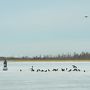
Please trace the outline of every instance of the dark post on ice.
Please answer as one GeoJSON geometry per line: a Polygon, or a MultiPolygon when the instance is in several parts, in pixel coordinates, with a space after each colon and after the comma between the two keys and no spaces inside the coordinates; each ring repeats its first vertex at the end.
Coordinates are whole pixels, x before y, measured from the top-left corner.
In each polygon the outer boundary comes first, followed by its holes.
{"type": "Polygon", "coordinates": [[[7,71],[8,70],[7,65],[7,60],[5,59],[3,63],[3,71],[7,71]]]}

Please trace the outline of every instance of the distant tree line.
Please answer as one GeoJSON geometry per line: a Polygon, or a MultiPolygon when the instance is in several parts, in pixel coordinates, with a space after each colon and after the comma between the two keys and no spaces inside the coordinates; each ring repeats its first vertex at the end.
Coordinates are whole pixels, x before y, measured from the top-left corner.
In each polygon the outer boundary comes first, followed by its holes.
{"type": "Polygon", "coordinates": [[[47,59],[52,60],[54,60],[52,59],[57,60],[90,60],[90,53],[88,52],[81,52],[80,54],[75,52],[72,54],[59,54],[55,56],[51,55],[47,55],[43,56],[40,55],[40,56],[33,57],[33,59],[44,59],[49,60],[47,59]]]}
{"type": "Polygon", "coordinates": [[[90,53],[88,52],[81,52],[80,54],[75,52],[72,54],[59,54],[55,56],[51,55],[46,55],[40,56],[42,55],[33,57],[26,56],[20,57],[0,57],[0,60],[6,59],[9,60],[90,60],[90,53]]]}

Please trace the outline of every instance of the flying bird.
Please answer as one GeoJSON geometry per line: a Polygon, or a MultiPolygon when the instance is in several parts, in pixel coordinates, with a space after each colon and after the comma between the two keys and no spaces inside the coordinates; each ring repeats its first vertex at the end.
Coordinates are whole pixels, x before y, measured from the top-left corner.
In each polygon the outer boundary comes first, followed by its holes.
{"type": "Polygon", "coordinates": [[[87,14],[85,17],[86,18],[88,18],[87,14]]]}

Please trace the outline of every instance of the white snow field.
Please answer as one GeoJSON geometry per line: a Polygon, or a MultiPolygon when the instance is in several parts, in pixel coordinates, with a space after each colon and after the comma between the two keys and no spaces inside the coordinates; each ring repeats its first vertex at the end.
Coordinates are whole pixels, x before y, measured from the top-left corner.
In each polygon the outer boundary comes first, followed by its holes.
{"type": "Polygon", "coordinates": [[[90,62],[8,62],[8,71],[3,71],[3,62],[0,62],[0,90],[90,90],[90,62]],[[73,71],[67,72],[71,69],[73,70],[73,69],[72,65],[76,65],[80,70],[81,71],[73,71]],[[63,71],[61,71],[61,68],[66,69],[67,67],[67,70],[63,71]],[[51,71],[54,69],[58,69],[58,71],[51,71]],[[34,70],[35,71],[31,71],[32,65],[34,70]],[[38,71],[37,73],[37,69],[44,70],[42,71],[38,71]],[[50,71],[45,72],[45,70],[47,70],[49,69],[50,71]],[[21,69],[22,71],[19,70],[21,69]],[[85,73],[84,71],[85,69],[85,73]]]}

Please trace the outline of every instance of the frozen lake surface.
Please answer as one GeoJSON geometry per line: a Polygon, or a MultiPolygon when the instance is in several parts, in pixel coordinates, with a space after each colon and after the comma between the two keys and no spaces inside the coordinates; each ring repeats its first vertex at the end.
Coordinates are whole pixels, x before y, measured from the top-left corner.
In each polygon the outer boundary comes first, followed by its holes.
{"type": "Polygon", "coordinates": [[[2,70],[3,68],[3,62],[0,62],[0,90],[90,90],[90,62],[73,62],[75,63],[71,62],[8,62],[8,71],[4,71],[2,70]],[[68,70],[73,69],[72,65],[76,65],[80,70],[81,71],[74,71],[68,72],[68,70]],[[44,72],[40,72],[42,71],[37,72],[37,69],[43,70],[47,70],[49,69],[50,71],[44,72]],[[30,68],[32,67],[32,65],[35,71],[33,72],[32,73],[30,68]],[[68,69],[62,72],[61,69],[61,68],[66,69],[66,68],[68,69]],[[58,69],[58,71],[52,71],[54,69],[58,69]],[[22,70],[20,73],[20,69],[22,70]],[[85,69],[85,73],[84,71],[85,69]]]}

